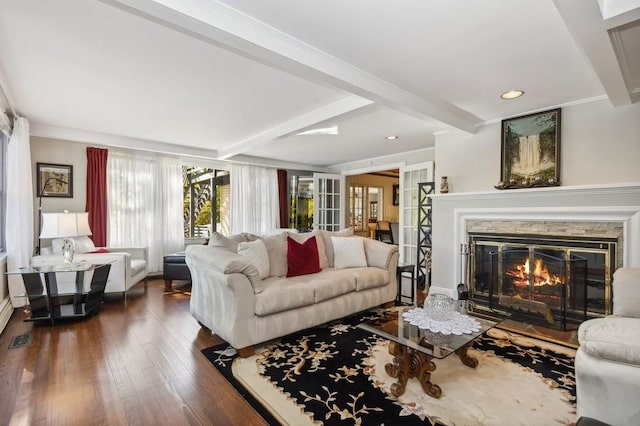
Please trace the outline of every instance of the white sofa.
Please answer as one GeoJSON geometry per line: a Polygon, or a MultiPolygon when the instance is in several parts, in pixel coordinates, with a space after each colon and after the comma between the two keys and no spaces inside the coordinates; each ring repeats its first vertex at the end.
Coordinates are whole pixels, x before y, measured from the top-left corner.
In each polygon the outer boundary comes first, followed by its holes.
{"type": "Polygon", "coordinates": [[[576,354],[575,364],[577,395],[577,417],[588,417],[614,426],[629,425],[640,425],[640,268],[620,268],[613,275],[613,315],[586,321],[580,325],[578,332],[580,346],[576,354]]]}
{"type": "MultiPolygon", "coordinates": [[[[126,301],[126,291],[142,280],[146,285],[148,270],[148,255],[146,247],[123,248],[113,248],[109,247],[91,250],[81,243],[77,243],[73,262],[111,263],[111,267],[104,293],[121,293],[126,301]],[[97,251],[102,251],[94,253],[84,251],[97,251]]],[[[61,253],[57,252],[57,246],[55,242],[51,247],[43,247],[40,255],[32,257],[31,264],[35,266],[50,265],[60,265],[64,263],[64,259],[61,253]]],[[[69,274],[68,278],[62,276],[57,279],[75,279],[73,274],[69,274]]]]}
{"type": "MultiPolygon", "coordinates": [[[[344,236],[345,232],[315,231],[322,272],[287,278],[287,236],[302,241],[310,235],[285,233],[260,237],[268,250],[270,275],[262,280],[255,265],[246,257],[235,252],[233,247],[215,246],[188,246],[186,250],[186,262],[191,270],[192,282],[190,312],[198,322],[228,342],[243,356],[251,353],[253,345],[393,301],[397,292],[396,271],[399,256],[397,246],[385,244],[375,240],[354,236],[349,237],[361,240],[366,258],[366,267],[335,269],[332,236],[344,236]]],[[[213,235],[209,244],[216,243],[213,235]]],[[[244,235],[251,241],[251,236],[244,235]]]]}

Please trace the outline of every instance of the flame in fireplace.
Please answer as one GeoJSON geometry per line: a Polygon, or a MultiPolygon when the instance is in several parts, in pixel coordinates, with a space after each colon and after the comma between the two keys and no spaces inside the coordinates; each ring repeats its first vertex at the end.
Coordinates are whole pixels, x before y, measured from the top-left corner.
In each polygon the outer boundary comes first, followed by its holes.
{"type": "MultiPolygon", "coordinates": [[[[541,258],[534,259],[533,278],[533,286],[553,285],[562,284],[562,281],[560,276],[549,273],[548,269],[541,258]]],[[[514,282],[515,285],[519,284],[528,285],[530,280],[531,272],[529,259],[527,258],[523,264],[516,265],[515,270],[509,271],[508,270],[507,275],[515,278],[519,282],[514,282]]]]}

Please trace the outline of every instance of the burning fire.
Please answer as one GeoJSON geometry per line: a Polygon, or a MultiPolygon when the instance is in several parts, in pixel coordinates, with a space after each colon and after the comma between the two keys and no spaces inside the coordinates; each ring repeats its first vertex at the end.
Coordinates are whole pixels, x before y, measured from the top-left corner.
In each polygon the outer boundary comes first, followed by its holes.
{"type": "MultiPolygon", "coordinates": [[[[546,266],[540,258],[534,260],[533,277],[533,286],[553,285],[562,284],[561,276],[550,274],[546,266]]],[[[513,277],[522,282],[520,284],[528,285],[531,273],[529,259],[527,258],[524,263],[516,266],[515,270],[507,272],[508,275],[513,277]]]]}

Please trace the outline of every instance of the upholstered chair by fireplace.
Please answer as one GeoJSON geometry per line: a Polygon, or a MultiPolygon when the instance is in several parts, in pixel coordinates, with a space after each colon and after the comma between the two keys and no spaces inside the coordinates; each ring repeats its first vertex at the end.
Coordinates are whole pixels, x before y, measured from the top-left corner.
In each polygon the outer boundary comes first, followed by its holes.
{"type": "Polygon", "coordinates": [[[613,425],[640,425],[640,268],[620,268],[613,275],[613,315],[586,321],[580,325],[578,332],[580,346],[576,354],[575,365],[577,388],[577,413],[579,417],[588,417],[613,425]]]}

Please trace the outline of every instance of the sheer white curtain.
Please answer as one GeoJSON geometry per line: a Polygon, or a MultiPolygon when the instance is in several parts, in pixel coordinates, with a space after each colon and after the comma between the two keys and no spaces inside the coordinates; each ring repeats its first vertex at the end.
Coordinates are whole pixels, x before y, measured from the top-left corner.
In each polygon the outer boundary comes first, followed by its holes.
{"type": "MultiPolygon", "coordinates": [[[[15,120],[7,150],[6,177],[7,198],[5,230],[7,253],[7,271],[14,271],[22,267],[28,266],[33,253],[34,229],[34,220],[32,173],[24,172],[32,169],[30,146],[29,123],[25,118],[19,117],[15,120]]],[[[27,302],[24,285],[20,275],[9,275],[8,279],[9,291],[12,303],[14,307],[24,306],[27,302]]]]}
{"type": "Polygon", "coordinates": [[[112,247],[129,247],[142,246],[147,247],[149,258],[149,272],[161,272],[163,256],[184,249],[184,242],[182,208],[182,172],[179,160],[146,153],[131,151],[110,150],[107,165],[108,209],[108,245],[112,247]]]}
{"type": "Polygon", "coordinates": [[[231,232],[234,234],[242,232],[247,232],[259,235],[263,235],[275,228],[279,228],[279,204],[278,193],[277,170],[258,166],[233,164],[230,169],[231,197],[231,232]]]}

